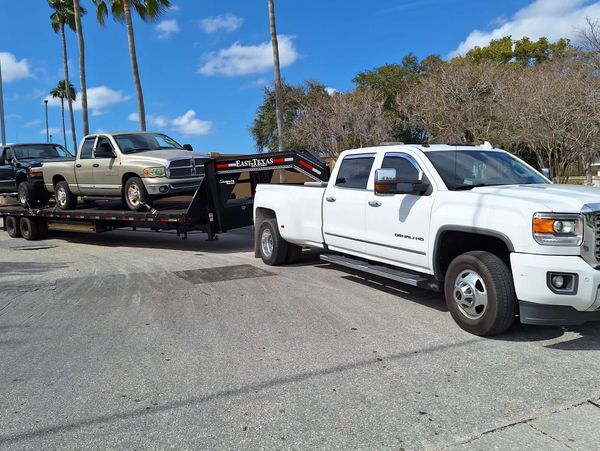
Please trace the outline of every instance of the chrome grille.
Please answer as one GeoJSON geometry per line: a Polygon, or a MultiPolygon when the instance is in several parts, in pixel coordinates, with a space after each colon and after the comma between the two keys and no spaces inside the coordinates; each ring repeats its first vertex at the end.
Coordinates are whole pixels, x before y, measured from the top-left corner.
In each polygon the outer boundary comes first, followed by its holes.
{"type": "Polygon", "coordinates": [[[204,174],[204,159],[194,158],[196,159],[185,159],[175,160],[170,162],[168,168],[168,178],[172,179],[183,178],[187,178],[200,176],[204,174]]]}

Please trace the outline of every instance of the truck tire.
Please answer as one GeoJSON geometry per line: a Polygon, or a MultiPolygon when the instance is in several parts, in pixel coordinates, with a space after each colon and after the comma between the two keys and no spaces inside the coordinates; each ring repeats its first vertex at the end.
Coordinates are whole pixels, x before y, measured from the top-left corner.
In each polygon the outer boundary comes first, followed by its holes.
{"type": "Polygon", "coordinates": [[[257,236],[260,255],[264,263],[270,266],[278,266],[285,262],[288,252],[288,244],[281,236],[278,230],[277,219],[270,218],[263,221],[260,226],[258,236],[257,236]]]}
{"type": "Polygon", "coordinates": [[[475,335],[484,336],[496,335],[505,332],[515,321],[517,301],[511,272],[505,263],[496,255],[483,251],[471,251],[456,257],[451,263],[445,276],[445,297],[448,308],[453,318],[462,329],[475,335]]]}
{"type": "Polygon", "coordinates": [[[75,209],[77,201],[77,197],[71,192],[67,182],[65,181],[61,181],[56,184],[55,189],[55,195],[57,204],[61,210],[70,210],[75,209]]]}
{"type": "Polygon", "coordinates": [[[124,202],[131,211],[140,211],[145,209],[147,205],[151,205],[151,199],[140,177],[131,177],[126,181],[123,193],[124,202]]]}
{"type": "Polygon", "coordinates": [[[21,232],[19,226],[19,221],[13,216],[7,216],[9,217],[5,217],[5,224],[8,235],[12,238],[17,238],[21,237],[21,232]]]}
{"type": "Polygon", "coordinates": [[[20,182],[17,189],[18,193],[18,200],[22,208],[28,209],[35,205],[37,200],[34,192],[31,188],[29,182],[20,182]]]}
{"type": "Polygon", "coordinates": [[[19,226],[22,237],[28,240],[37,240],[39,237],[39,232],[38,225],[36,221],[26,217],[22,217],[19,222],[19,226]]]}

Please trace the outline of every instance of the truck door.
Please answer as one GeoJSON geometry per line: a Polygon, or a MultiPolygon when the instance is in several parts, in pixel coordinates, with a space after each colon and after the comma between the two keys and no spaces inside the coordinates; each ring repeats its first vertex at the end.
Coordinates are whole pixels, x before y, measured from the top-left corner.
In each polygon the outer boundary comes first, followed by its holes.
{"type": "Polygon", "coordinates": [[[97,195],[119,196],[121,193],[121,178],[120,169],[117,158],[117,154],[114,146],[110,139],[106,136],[99,135],[94,151],[102,147],[106,150],[112,150],[112,157],[108,156],[101,156],[94,154],[93,176],[96,194],[97,195]]]}
{"type": "Polygon", "coordinates": [[[11,193],[16,193],[17,190],[15,176],[15,169],[13,165],[13,161],[12,150],[7,147],[3,151],[0,155],[0,193],[5,194],[11,193]]]}
{"type": "Polygon", "coordinates": [[[372,192],[366,191],[373,164],[375,160],[375,154],[358,154],[346,156],[340,164],[337,173],[332,175],[336,178],[326,188],[323,204],[323,230],[325,242],[331,250],[357,255],[362,255],[365,249],[365,215],[367,199],[372,197],[372,192]]]}
{"type": "MultiPolygon", "coordinates": [[[[93,157],[93,149],[96,136],[85,138],[75,164],[75,172],[77,183],[79,188],[78,192],[82,195],[94,195],[93,166],[95,163],[93,157]]],[[[72,192],[77,192],[72,187],[71,188],[72,192]]]]}
{"type": "MultiPolygon", "coordinates": [[[[434,190],[430,188],[424,195],[400,194],[392,194],[376,195],[372,189],[368,191],[366,219],[366,240],[365,251],[370,258],[391,263],[396,262],[418,271],[428,270],[428,247],[430,238],[429,233],[431,213],[434,197],[434,190]]],[[[401,152],[385,153],[378,168],[395,168],[398,175],[403,175],[410,179],[417,179],[418,173],[422,170],[422,166],[412,155],[401,152]]],[[[369,187],[373,187],[372,180],[369,187]]]]}

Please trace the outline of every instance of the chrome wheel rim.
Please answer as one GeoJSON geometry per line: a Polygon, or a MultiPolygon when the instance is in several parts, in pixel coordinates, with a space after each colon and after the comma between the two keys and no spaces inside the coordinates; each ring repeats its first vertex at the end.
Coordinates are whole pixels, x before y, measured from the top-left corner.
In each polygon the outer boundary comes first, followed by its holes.
{"type": "Polygon", "coordinates": [[[59,187],[57,190],[57,200],[60,206],[64,206],[66,204],[67,196],[66,190],[62,187],[59,187]]]}
{"type": "Polygon", "coordinates": [[[272,257],[274,244],[272,232],[269,228],[265,228],[262,233],[261,240],[261,247],[263,255],[267,258],[272,257]]]}
{"type": "Polygon", "coordinates": [[[127,189],[127,196],[129,201],[131,205],[136,207],[140,205],[140,192],[139,187],[135,184],[131,184],[127,189]]]}
{"type": "Polygon", "coordinates": [[[19,190],[19,200],[22,205],[26,205],[28,203],[27,194],[23,191],[25,190],[19,190]]]}
{"type": "Polygon", "coordinates": [[[460,272],[455,281],[453,293],[453,298],[460,311],[468,318],[473,319],[480,319],[484,314],[487,309],[488,301],[488,293],[484,282],[482,278],[476,271],[469,269],[460,272]]]}

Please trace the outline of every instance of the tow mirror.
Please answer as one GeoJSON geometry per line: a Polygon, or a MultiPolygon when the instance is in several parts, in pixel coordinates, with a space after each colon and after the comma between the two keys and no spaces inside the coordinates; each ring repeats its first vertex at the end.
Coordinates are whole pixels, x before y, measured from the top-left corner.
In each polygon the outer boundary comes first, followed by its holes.
{"type": "Polygon", "coordinates": [[[184,149],[189,151],[193,151],[193,148],[191,144],[184,144],[183,147],[184,149]]]}
{"type": "Polygon", "coordinates": [[[552,172],[550,168],[542,168],[541,171],[544,176],[549,179],[553,178],[552,177],[552,172]]]}
{"type": "Polygon", "coordinates": [[[423,181],[423,173],[419,171],[417,178],[398,177],[396,169],[392,168],[382,168],[375,171],[375,194],[403,194],[422,195],[428,190],[429,184],[423,181]]]}

